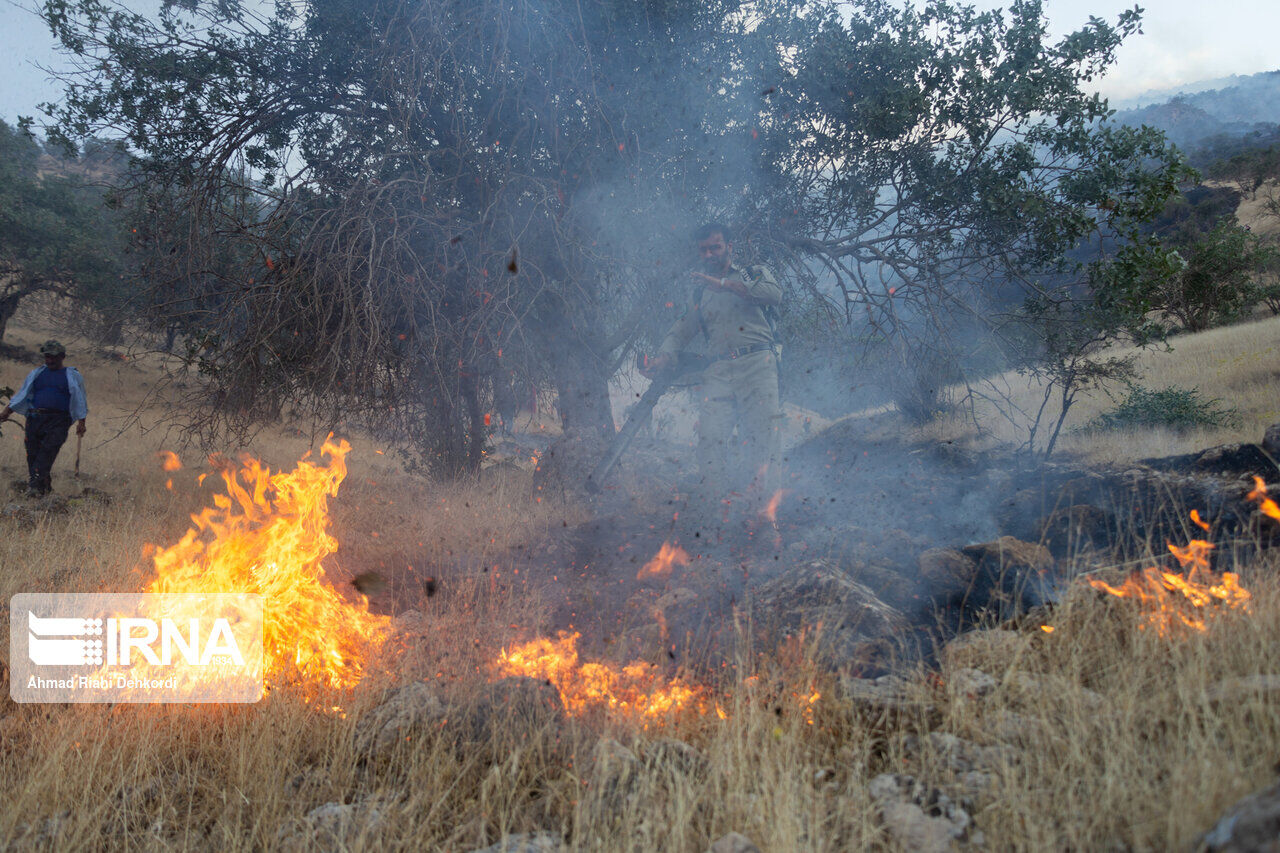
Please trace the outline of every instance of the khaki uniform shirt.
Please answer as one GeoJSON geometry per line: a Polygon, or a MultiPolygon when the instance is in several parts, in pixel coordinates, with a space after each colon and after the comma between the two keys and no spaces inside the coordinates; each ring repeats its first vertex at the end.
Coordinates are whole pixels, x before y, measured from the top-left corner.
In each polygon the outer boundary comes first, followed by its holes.
{"type": "Polygon", "coordinates": [[[707,339],[707,354],[713,358],[723,356],[734,350],[754,344],[773,344],[774,340],[772,329],[763,309],[766,305],[778,306],[782,298],[782,289],[767,266],[754,265],[746,269],[732,264],[725,278],[743,281],[754,301],[747,300],[732,292],[713,290],[710,286],[696,290],[685,313],[673,326],[663,341],[659,352],[673,357],[705,328],[707,339]]]}

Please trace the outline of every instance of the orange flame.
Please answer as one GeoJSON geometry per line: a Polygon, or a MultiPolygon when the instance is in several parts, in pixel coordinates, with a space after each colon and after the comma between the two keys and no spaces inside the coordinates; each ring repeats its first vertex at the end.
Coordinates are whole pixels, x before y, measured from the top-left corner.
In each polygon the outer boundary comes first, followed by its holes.
{"type": "MultiPolygon", "coordinates": [[[[1205,632],[1209,606],[1215,602],[1221,607],[1248,612],[1251,593],[1239,585],[1239,576],[1235,573],[1225,571],[1219,579],[1210,571],[1209,556],[1214,548],[1213,543],[1203,540],[1192,540],[1186,547],[1168,544],[1169,550],[1178,561],[1184,573],[1180,574],[1152,567],[1133,574],[1117,587],[1097,579],[1088,578],[1088,583],[1094,588],[1114,596],[1136,600],[1142,610],[1141,629],[1152,628],[1161,636],[1168,636],[1179,624],[1199,632],[1205,632]]],[[[1197,514],[1193,513],[1193,521],[1204,527],[1197,514]]]]}
{"type": "Polygon", "coordinates": [[[1259,502],[1259,508],[1262,513],[1275,520],[1280,521],[1280,508],[1272,498],[1268,497],[1266,484],[1262,477],[1254,476],[1255,489],[1246,496],[1248,500],[1255,500],[1259,502]]]}
{"type": "Polygon", "coordinates": [[[576,645],[580,634],[560,632],[557,639],[540,638],[502,651],[495,668],[501,676],[521,675],[545,680],[555,686],[567,710],[575,714],[598,708],[615,714],[654,718],[692,708],[702,712],[705,699],[702,689],[675,681],[663,681],[656,666],[643,662],[634,662],[621,667],[606,663],[580,662],[576,645]]]}
{"type": "Polygon", "coordinates": [[[293,471],[273,473],[256,460],[246,457],[239,472],[229,465],[220,471],[227,493],[214,495],[214,505],[191,517],[193,525],[175,545],[154,551],[155,578],[146,591],[157,593],[258,593],[264,597],[263,647],[266,676],[284,675],[293,681],[348,688],[361,680],[365,655],[382,642],[389,620],[347,600],[325,580],[321,561],[336,551],[339,544],[328,531],[327,503],[346,475],[345,457],[351,445],[326,440],[320,452],[330,460],[323,466],[303,459],[293,471]]]}
{"type": "Polygon", "coordinates": [[[778,489],[774,493],[761,513],[761,515],[771,523],[776,523],[777,517],[777,512],[784,496],[788,493],[786,489],[778,489]]]}
{"type": "Polygon", "coordinates": [[[181,470],[182,465],[177,455],[171,451],[163,450],[158,453],[162,461],[162,469],[167,472],[171,472],[181,470]]]}
{"type": "Polygon", "coordinates": [[[637,580],[666,577],[671,573],[675,565],[686,566],[690,561],[690,556],[680,545],[664,542],[657,555],[644,565],[637,574],[637,580]]]}

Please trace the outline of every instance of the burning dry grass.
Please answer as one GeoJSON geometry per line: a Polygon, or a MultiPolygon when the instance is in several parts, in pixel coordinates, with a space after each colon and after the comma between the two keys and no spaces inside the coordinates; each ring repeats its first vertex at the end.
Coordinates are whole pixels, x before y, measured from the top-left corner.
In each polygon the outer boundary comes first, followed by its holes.
{"type": "MultiPolygon", "coordinates": [[[[951,755],[929,745],[912,750],[906,737],[934,730],[1000,748],[969,808],[992,849],[1171,849],[1185,846],[1233,801],[1271,779],[1280,739],[1280,695],[1248,677],[1280,674],[1280,583],[1272,557],[1233,567],[1252,594],[1248,613],[1229,609],[1200,631],[1143,631],[1141,610],[1077,583],[1048,620],[1054,632],[1002,633],[943,655],[941,673],[914,678],[910,691],[919,702],[899,715],[874,714],[843,698],[837,682],[807,664],[805,655],[745,657],[717,683],[695,685],[709,701],[689,712],[638,721],[624,714],[586,713],[554,727],[494,713],[484,739],[468,743],[446,729],[428,728],[372,758],[357,750],[353,735],[397,677],[429,681],[463,714],[477,706],[503,649],[514,649],[543,618],[538,601],[518,587],[492,581],[509,548],[564,520],[561,509],[528,501],[528,484],[516,480],[448,487],[427,485],[401,474],[390,460],[357,447],[332,519],[341,547],[329,568],[339,583],[357,566],[384,572],[448,569],[456,574],[445,594],[405,599],[424,612],[416,632],[387,643],[387,655],[355,690],[279,687],[254,706],[19,706],[0,698],[0,768],[7,794],[0,815],[0,839],[47,848],[122,847],[236,850],[301,845],[303,816],[324,803],[350,803],[356,810],[356,829],[343,837],[346,846],[466,850],[491,844],[507,832],[551,831],[578,849],[704,850],[718,836],[737,830],[768,850],[845,850],[888,845],[867,785],[880,772],[906,772],[941,787],[973,783],[951,755]],[[976,667],[996,678],[991,693],[973,696],[961,670],[976,667]]],[[[134,433],[92,458],[88,469],[116,500],[41,519],[29,530],[7,525],[0,540],[0,596],[43,590],[141,589],[149,579],[138,566],[145,542],[175,542],[207,499],[214,479],[197,489],[203,461],[183,455],[183,469],[164,471],[159,435],[134,433]]],[[[307,442],[283,436],[257,448],[276,468],[292,466],[307,442]]],[[[0,464],[15,473],[20,445],[6,430],[0,464]]],[[[91,391],[105,382],[92,370],[91,391]]]]}
{"type": "MultiPolygon", "coordinates": [[[[353,748],[353,728],[378,698],[378,684],[323,695],[314,705],[287,689],[246,708],[5,705],[0,764],[10,795],[0,817],[0,837],[49,829],[50,846],[134,846],[237,850],[276,847],[297,828],[303,815],[322,803],[365,803],[380,813],[347,841],[352,845],[471,850],[511,832],[546,830],[566,836],[577,849],[701,850],[725,831],[741,831],[766,849],[844,850],[884,843],[866,783],[879,772],[902,770],[944,786],[964,776],[943,752],[911,753],[902,736],[931,728],[985,744],[1015,744],[990,770],[989,791],[974,803],[973,815],[995,849],[1170,849],[1185,846],[1232,801],[1270,779],[1280,732],[1277,696],[1231,680],[1267,672],[1280,639],[1280,583],[1255,584],[1255,612],[1215,621],[1208,632],[1166,636],[1138,629],[1138,617],[1080,584],[1053,616],[1054,634],[1033,633],[947,660],[939,681],[923,679],[916,689],[935,709],[888,722],[826,695],[807,708],[795,698],[823,679],[802,666],[761,663],[753,677],[735,676],[720,686],[726,719],[710,713],[649,730],[621,721],[585,717],[562,728],[522,726],[516,719],[499,719],[485,741],[465,746],[431,730],[368,762],[353,748]],[[960,689],[959,666],[983,668],[999,680],[993,693],[977,699],[960,689]],[[622,774],[602,772],[602,763],[621,750],[600,738],[613,737],[628,749],[622,774]],[[679,738],[698,750],[690,755],[666,739],[679,738]],[[343,706],[344,714],[318,712],[317,707],[343,706]]],[[[479,692],[484,677],[459,675],[447,687],[463,707],[479,692]]],[[[473,637],[451,634],[450,645],[482,639],[473,637]]]]}

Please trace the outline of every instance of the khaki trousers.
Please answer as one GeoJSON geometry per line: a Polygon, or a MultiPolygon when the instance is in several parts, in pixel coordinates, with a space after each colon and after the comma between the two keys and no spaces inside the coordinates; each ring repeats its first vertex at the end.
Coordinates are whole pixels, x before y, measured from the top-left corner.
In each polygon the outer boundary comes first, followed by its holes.
{"type": "Polygon", "coordinates": [[[765,503],[780,486],[781,424],[777,357],[770,350],[718,361],[705,368],[699,393],[701,404],[698,456],[704,488],[720,495],[731,490],[748,488],[752,502],[765,503]]]}

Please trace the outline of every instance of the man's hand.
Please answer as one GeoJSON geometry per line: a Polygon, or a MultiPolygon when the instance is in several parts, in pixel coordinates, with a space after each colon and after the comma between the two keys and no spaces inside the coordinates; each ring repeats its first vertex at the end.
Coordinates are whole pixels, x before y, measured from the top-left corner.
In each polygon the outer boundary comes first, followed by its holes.
{"type": "Polygon", "coordinates": [[[82,419],[77,422],[76,428],[76,432],[77,436],[83,436],[86,432],[86,423],[84,419],[82,419]]]}
{"type": "Polygon", "coordinates": [[[743,283],[735,279],[717,277],[694,271],[691,275],[695,283],[703,285],[709,289],[714,291],[729,292],[744,298],[748,297],[747,289],[743,283]]]}
{"type": "Polygon", "coordinates": [[[9,420],[12,410],[6,406],[0,413],[0,422],[3,422],[9,420]]]}
{"type": "Polygon", "coordinates": [[[641,374],[645,377],[651,379],[671,366],[674,361],[671,355],[663,353],[651,359],[646,359],[645,363],[641,368],[641,374]]]}

